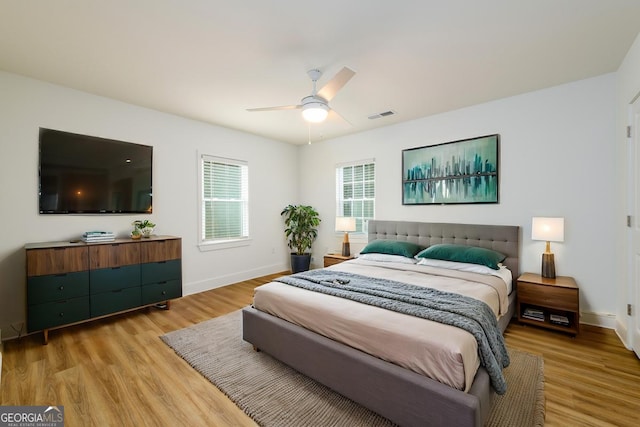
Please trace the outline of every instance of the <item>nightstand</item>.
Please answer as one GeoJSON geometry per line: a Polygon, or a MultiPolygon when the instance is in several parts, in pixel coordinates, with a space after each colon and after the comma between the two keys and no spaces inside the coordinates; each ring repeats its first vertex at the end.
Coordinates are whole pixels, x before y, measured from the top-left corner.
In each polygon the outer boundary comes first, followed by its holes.
{"type": "Polygon", "coordinates": [[[574,279],[567,276],[558,276],[554,279],[545,278],[538,274],[525,273],[517,279],[517,309],[519,323],[538,326],[545,328],[569,333],[575,336],[579,331],[579,289],[574,279]]]}
{"type": "Polygon", "coordinates": [[[352,256],[343,256],[339,254],[328,254],[324,256],[324,267],[326,267],[337,264],[349,260],[354,259],[354,257],[352,256]]]}

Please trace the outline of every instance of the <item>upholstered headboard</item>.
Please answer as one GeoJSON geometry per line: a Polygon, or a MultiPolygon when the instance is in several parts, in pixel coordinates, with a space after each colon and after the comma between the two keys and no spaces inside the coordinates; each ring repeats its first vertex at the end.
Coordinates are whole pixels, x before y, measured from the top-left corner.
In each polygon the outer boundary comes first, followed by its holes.
{"type": "Polygon", "coordinates": [[[514,279],[519,276],[519,226],[487,225],[444,223],[435,223],[400,221],[370,220],[368,224],[368,242],[378,239],[385,239],[407,241],[426,247],[436,244],[445,243],[488,248],[502,253],[507,256],[503,264],[507,266],[511,271],[514,279]]]}

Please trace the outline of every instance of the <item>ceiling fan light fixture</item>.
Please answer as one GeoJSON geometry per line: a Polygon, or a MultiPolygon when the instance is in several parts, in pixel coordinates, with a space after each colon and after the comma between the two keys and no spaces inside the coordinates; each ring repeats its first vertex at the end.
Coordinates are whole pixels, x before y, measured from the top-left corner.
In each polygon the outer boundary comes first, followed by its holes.
{"type": "Polygon", "coordinates": [[[313,123],[318,123],[322,122],[327,118],[328,114],[328,107],[326,104],[319,102],[310,102],[303,105],[302,114],[303,118],[308,122],[313,123]]]}

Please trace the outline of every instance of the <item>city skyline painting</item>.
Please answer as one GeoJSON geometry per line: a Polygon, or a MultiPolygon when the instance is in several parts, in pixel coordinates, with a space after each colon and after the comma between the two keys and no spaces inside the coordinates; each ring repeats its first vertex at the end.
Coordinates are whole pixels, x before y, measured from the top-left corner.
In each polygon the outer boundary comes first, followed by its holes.
{"type": "Polygon", "coordinates": [[[403,187],[403,205],[444,204],[479,203],[498,203],[499,187],[499,135],[495,134],[435,145],[406,149],[402,151],[403,187]]]}

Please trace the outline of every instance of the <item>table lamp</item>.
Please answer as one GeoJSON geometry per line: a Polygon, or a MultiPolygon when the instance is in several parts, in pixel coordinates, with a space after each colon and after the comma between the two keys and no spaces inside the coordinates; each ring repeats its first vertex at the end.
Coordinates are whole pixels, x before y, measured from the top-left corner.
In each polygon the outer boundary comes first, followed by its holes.
{"type": "Polygon", "coordinates": [[[556,278],[554,255],[550,249],[550,242],[564,242],[564,218],[560,217],[533,217],[532,222],[532,240],[546,241],[546,249],[542,256],[542,277],[547,278],[556,278]]]}
{"type": "Polygon", "coordinates": [[[356,231],[356,219],[353,217],[336,217],[336,223],[335,230],[339,232],[344,232],[344,237],[342,247],[342,256],[350,256],[350,245],[349,241],[348,232],[356,231]]]}

